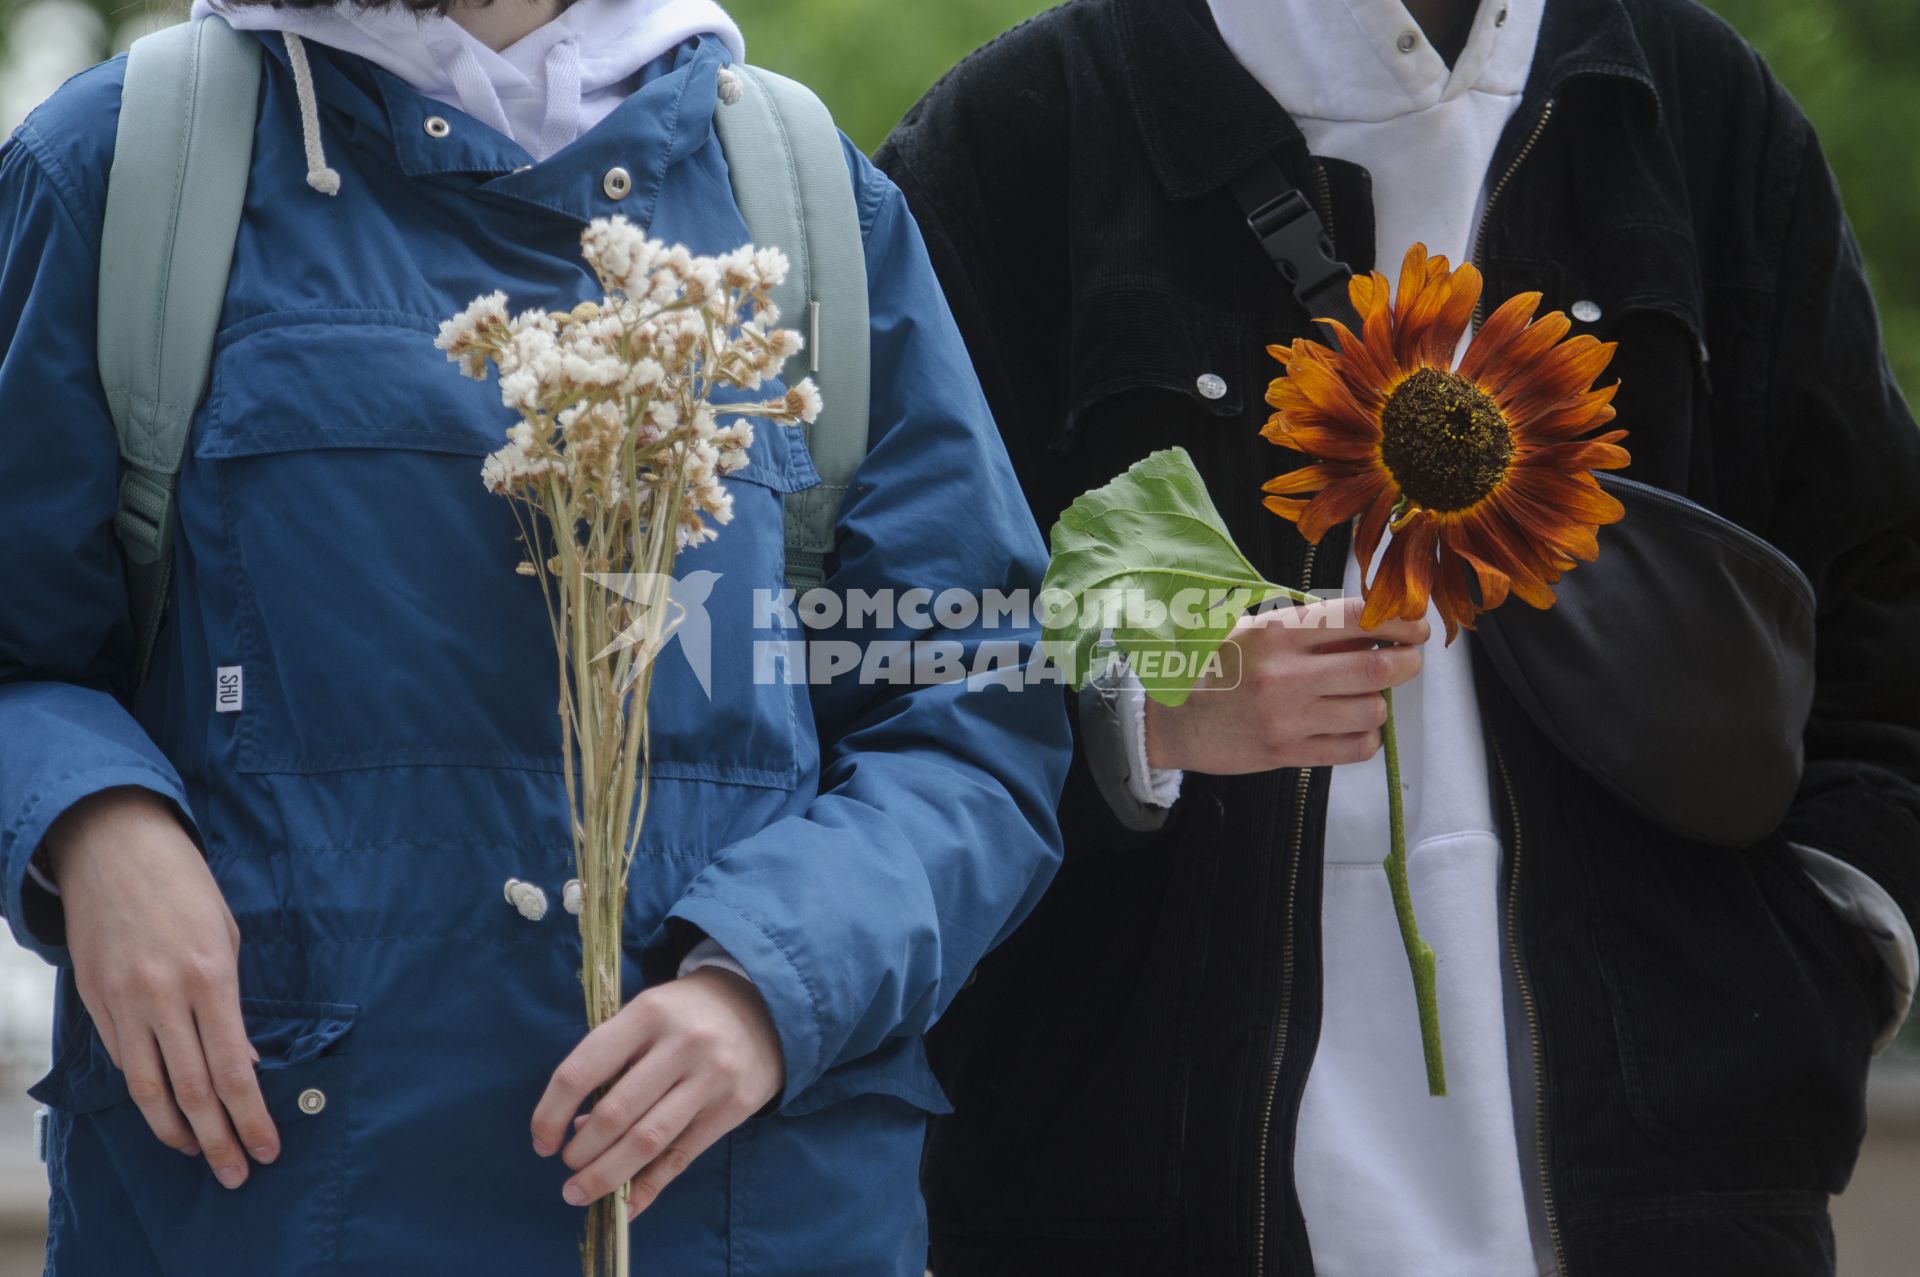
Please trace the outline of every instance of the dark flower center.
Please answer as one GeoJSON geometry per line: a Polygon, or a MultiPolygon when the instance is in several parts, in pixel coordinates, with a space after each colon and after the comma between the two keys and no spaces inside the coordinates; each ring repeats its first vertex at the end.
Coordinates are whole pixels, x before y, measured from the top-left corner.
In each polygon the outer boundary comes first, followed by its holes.
{"type": "Polygon", "coordinates": [[[1442,513],[1469,508],[1493,492],[1506,472],[1515,451],[1510,427],[1493,399],[1475,384],[1448,372],[1422,367],[1395,388],[1382,413],[1382,458],[1404,495],[1419,505],[1442,513]]]}

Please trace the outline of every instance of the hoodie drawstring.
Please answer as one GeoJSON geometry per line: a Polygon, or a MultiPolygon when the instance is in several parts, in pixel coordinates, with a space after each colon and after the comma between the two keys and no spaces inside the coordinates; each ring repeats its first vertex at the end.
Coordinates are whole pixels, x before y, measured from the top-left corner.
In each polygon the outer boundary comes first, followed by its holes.
{"type": "Polygon", "coordinates": [[[324,195],[337,195],[342,179],[337,171],[327,166],[320,134],[317,103],[303,38],[290,32],[283,32],[283,39],[288,52],[300,112],[303,142],[308,168],[306,179],[309,186],[324,195]]]}
{"type": "Polygon", "coordinates": [[[556,43],[548,52],[544,61],[546,104],[542,135],[539,142],[539,158],[549,157],[569,144],[579,135],[581,93],[580,61],[578,43],[570,38],[556,43]]]}

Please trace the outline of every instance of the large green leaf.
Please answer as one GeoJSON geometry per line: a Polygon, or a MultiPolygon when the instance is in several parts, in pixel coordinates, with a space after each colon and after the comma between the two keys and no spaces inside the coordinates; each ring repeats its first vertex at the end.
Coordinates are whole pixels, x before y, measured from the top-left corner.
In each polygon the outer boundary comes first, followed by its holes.
{"type": "Polygon", "coordinates": [[[1118,653],[1133,663],[1149,695],[1168,706],[1181,704],[1245,609],[1280,596],[1305,601],[1308,597],[1263,579],[1234,544],[1187,452],[1176,448],[1151,454],[1111,482],[1078,498],[1051,529],[1052,561],[1045,578],[1043,620],[1048,654],[1078,688],[1097,668],[1096,649],[1108,629],[1118,653]]]}

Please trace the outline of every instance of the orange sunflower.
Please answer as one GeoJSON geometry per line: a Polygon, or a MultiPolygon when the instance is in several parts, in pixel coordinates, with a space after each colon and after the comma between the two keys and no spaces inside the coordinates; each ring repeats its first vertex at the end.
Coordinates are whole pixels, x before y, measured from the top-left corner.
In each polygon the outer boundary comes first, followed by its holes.
{"type": "Polygon", "coordinates": [[[1597,529],[1624,516],[1621,504],[1601,489],[1592,471],[1626,467],[1625,430],[1591,435],[1613,419],[1616,387],[1592,388],[1616,348],[1585,334],[1565,341],[1571,323],[1560,311],[1535,319],[1540,293],[1521,293],[1502,305],[1478,332],[1456,368],[1452,357],[1479,304],[1483,279],[1471,263],[1456,269],[1417,243],[1406,255],[1395,295],[1379,272],[1351,279],[1350,298],[1363,323],[1360,335],[1334,321],[1339,351],[1308,339],[1268,349],[1287,371],[1271,383],[1265,399],[1275,410],[1262,436],[1314,460],[1265,484],[1266,504],[1315,544],[1331,528],[1357,517],[1355,548],[1360,563],[1369,567],[1389,525],[1394,535],[1365,589],[1364,624],[1370,628],[1391,617],[1417,619],[1435,602],[1452,641],[1477,613],[1497,607],[1511,594],[1538,608],[1550,607],[1560,574],[1598,556],[1597,529]]]}

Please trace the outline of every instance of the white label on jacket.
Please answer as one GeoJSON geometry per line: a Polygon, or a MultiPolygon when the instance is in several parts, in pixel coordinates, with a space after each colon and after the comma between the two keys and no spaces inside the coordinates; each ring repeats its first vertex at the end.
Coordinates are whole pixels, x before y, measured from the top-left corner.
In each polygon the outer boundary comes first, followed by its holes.
{"type": "Polygon", "coordinates": [[[216,681],[216,713],[239,712],[243,707],[243,667],[237,666],[218,667],[216,681]]]}

